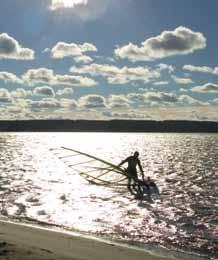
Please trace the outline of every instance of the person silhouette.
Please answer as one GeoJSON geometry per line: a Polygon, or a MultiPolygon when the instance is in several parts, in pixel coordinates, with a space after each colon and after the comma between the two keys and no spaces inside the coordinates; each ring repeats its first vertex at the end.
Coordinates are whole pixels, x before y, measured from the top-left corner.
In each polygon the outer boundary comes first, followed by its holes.
{"type": "Polygon", "coordinates": [[[139,157],[139,152],[137,151],[135,151],[133,156],[130,156],[123,160],[123,162],[122,160],[118,166],[119,167],[126,163],[128,164],[127,169],[126,167],[126,172],[128,180],[128,182],[127,186],[131,194],[139,194],[137,193],[141,192],[141,187],[140,187],[138,175],[137,170],[137,166],[139,167],[142,177],[143,182],[144,180],[144,173],[139,157]]]}

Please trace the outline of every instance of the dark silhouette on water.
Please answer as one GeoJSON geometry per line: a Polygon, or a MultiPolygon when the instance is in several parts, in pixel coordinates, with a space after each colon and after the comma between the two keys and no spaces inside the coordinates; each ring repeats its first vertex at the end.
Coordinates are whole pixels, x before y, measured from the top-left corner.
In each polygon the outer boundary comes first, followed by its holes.
{"type": "Polygon", "coordinates": [[[145,180],[144,172],[139,158],[139,152],[136,151],[133,156],[130,156],[123,160],[118,166],[119,167],[126,163],[128,164],[127,168],[126,169],[126,175],[128,179],[128,183],[127,185],[128,189],[132,195],[139,199],[144,199],[146,194],[146,196],[150,201],[151,199],[151,194],[152,192],[158,195],[159,195],[159,190],[157,186],[153,180],[149,177],[148,176],[145,180]],[[138,176],[137,170],[137,166],[138,167],[141,173],[142,178],[141,180],[138,176]]]}
{"type": "Polygon", "coordinates": [[[145,179],[143,180],[138,180],[138,182],[142,190],[143,195],[144,194],[147,193],[149,197],[151,193],[151,189],[158,195],[160,195],[159,190],[155,182],[149,177],[147,177],[146,181],[145,179]]]}
{"type": "Polygon", "coordinates": [[[144,182],[144,173],[139,157],[139,152],[136,151],[133,156],[130,156],[123,160],[118,166],[119,167],[124,164],[127,163],[128,165],[126,170],[128,181],[128,182],[127,186],[130,192],[135,195],[136,192],[138,194],[141,190],[141,185],[139,181],[137,170],[137,166],[139,167],[142,177],[142,181],[140,182],[144,182]]]}

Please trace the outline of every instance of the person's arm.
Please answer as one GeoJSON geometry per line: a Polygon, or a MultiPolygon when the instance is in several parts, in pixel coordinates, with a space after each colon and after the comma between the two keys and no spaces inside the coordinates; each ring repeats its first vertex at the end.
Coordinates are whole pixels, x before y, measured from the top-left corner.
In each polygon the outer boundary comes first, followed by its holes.
{"type": "Polygon", "coordinates": [[[140,160],[138,158],[138,165],[141,172],[142,178],[144,181],[144,173],[140,160]]]}
{"type": "Polygon", "coordinates": [[[126,158],[126,159],[120,162],[120,164],[118,164],[118,168],[119,167],[125,163],[127,162],[128,158],[126,158]]]}

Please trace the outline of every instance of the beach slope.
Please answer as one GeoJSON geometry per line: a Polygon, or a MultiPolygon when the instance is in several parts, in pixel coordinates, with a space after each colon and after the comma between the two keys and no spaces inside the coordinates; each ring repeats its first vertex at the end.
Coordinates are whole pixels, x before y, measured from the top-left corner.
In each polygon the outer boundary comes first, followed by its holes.
{"type": "Polygon", "coordinates": [[[111,242],[107,242],[102,240],[79,235],[75,233],[58,231],[30,225],[1,220],[0,223],[0,259],[17,260],[45,260],[43,259],[50,260],[54,259],[57,260],[99,260],[109,260],[113,259],[126,260],[166,260],[166,258],[154,255],[137,248],[123,245],[111,242]]]}

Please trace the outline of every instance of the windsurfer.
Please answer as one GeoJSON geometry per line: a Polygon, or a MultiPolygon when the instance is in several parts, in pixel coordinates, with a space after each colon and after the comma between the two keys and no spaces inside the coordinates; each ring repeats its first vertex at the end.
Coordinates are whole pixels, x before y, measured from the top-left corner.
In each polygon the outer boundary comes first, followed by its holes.
{"type": "Polygon", "coordinates": [[[139,157],[139,152],[136,151],[133,156],[130,156],[123,160],[118,166],[119,167],[124,164],[127,163],[128,163],[127,169],[126,170],[128,181],[127,188],[128,186],[129,191],[133,194],[141,192],[141,189],[137,172],[137,166],[139,167],[142,177],[142,181],[144,181],[144,171],[143,171],[139,157]]]}

